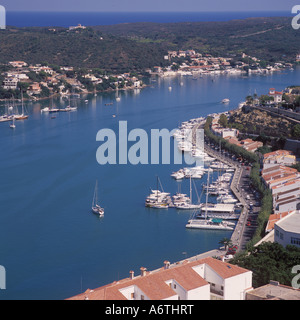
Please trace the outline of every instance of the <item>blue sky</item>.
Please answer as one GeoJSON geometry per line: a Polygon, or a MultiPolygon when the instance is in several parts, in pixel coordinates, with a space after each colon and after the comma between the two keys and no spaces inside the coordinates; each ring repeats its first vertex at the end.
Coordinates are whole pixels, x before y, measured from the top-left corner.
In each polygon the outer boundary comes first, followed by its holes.
{"type": "Polygon", "coordinates": [[[136,11],[134,12],[145,11],[153,12],[160,11],[185,11],[189,12],[196,11],[289,11],[289,13],[294,5],[300,4],[300,0],[215,0],[78,0],[5,0],[0,0],[0,5],[3,5],[7,11],[88,11],[92,12],[97,11],[103,12],[108,11],[136,11]]]}

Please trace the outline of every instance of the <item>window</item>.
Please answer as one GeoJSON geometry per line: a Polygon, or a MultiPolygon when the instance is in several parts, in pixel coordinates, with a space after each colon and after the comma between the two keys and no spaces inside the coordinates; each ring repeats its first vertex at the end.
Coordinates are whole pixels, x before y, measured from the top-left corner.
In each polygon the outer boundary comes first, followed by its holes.
{"type": "Polygon", "coordinates": [[[131,293],[131,299],[134,299],[135,298],[134,293],[135,292],[131,293]]]}
{"type": "Polygon", "coordinates": [[[291,244],[298,245],[300,245],[300,238],[291,237],[291,244]]]}
{"type": "Polygon", "coordinates": [[[280,239],[283,240],[283,233],[280,233],[280,239]]]}
{"type": "Polygon", "coordinates": [[[144,295],[141,295],[141,300],[144,300],[144,295]]]}

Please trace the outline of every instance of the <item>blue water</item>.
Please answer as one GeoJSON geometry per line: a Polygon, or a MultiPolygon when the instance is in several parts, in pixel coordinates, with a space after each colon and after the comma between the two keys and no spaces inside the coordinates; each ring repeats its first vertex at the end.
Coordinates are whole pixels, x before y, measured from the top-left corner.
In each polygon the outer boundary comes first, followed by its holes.
{"type": "Polygon", "coordinates": [[[86,26],[105,25],[110,25],[122,23],[139,22],[157,22],[161,23],[180,22],[217,21],[227,21],[235,19],[243,19],[253,17],[269,17],[284,16],[291,17],[291,13],[287,11],[264,12],[258,11],[234,12],[23,12],[7,11],[7,25],[20,27],[33,26],[55,26],[68,27],[79,23],[86,26]]]}
{"type": "MultiPolygon", "coordinates": [[[[150,129],[176,128],[180,122],[188,119],[235,108],[244,97],[255,92],[259,95],[268,92],[270,86],[280,90],[289,85],[299,84],[300,70],[264,76],[239,77],[233,76],[206,77],[196,80],[189,78],[167,78],[154,82],[139,92],[120,92],[121,101],[110,106],[104,104],[115,98],[115,93],[84,97],[80,100],[77,112],[57,114],[56,118],[40,113],[41,108],[49,105],[49,100],[26,104],[30,114],[29,120],[17,122],[15,130],[10,129],[8,123],[0,123],[0,144],[1,148],[0,167],[0,264],[6,268],[7,290],[0,290],[0,299],[63,299],[79,293],[89,288],[95,288],[128,276],[131,269],[137,274],[141,265],[151,270],[161,267],[165,259],[174,262],[218,247],[220,239],[231,236],[231,232],[190,230],[184,228],[190,214],[172,209],[164,210],[152,210],[144,207],[145,196],[149,194],[149,188],[156,188],[156,174],[160,177],[164,190],[175,194],[179,184],[170,177],[171,172],[180,169],[182,165],[99,165],[96,160],[96,151],[100,144],[95,138],[99,129],[108,128],[118,131],[118,123],[122,120],[128,120],[128,129],[141,128],[150,133],[150,129]],[[101,220],[90,211],[96,178],[98,179],[100,200],[105,209],[105,216],[101,220]],[[230,98],[230,103],[227,107],[219,102],[224,98],[230,98]],[[89,99],[88,105],[83,102],[85,98],[89,99]],[[172,91],[167,90],[172,85],[172,91]]],[[[189,194],[189,180],[181,182],[181,191],[189,194]]],[[[195,183],[200,195],[201,184],[206,182],[206,176],[195,183]]],[[[58,98],[54,103],[64,106],[69,102],[58,98]]]]}

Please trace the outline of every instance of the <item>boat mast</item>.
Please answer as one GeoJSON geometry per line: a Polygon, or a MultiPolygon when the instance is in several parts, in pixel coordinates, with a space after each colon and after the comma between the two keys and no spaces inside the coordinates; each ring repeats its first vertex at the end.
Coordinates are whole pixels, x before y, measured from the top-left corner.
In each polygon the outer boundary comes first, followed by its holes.
{"type": "Polygon", "coordinates": [[[191,178],[191,174],[190,176],[190,204],[192,204],[192,191],[191,178]]]}
{"type": "Polygon", "coordinates": [[[94,191],[93,204],[92,205],[93,207],[97,205],[96,204],[98,203],[97,195],[98,191],[97,192],[98,186],[98,181],[96,180],[95,190],[94,191]]]}
{"type": "Polygon", "coordinates": [[[23,92],[21,89],[21,94],[22,108],[22,114],[24,117],[24,109],[23,96],[23,92]]]}
{"type": "Polygon", "coordinates": [[[206,199],[206,203],[205,216],[205,222],[207,218],[208,201],[208,191],[209,179],[209,175],[210,173],[208,169],[207,185],[206,199]]]}

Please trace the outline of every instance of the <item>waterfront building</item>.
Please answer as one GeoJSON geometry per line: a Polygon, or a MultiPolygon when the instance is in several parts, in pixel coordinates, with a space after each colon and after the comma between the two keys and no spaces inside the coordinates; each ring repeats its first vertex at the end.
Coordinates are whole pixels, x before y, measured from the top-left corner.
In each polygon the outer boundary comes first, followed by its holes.
{"type": "Polygon", "coordinates": [[[266,186],[273,190],[275,186],[279,186],[293,180],[298,179],[300,175],[296,169],[284,166],[275,166],[270,168],[262,170],[262,178],[266,186]]]}
{"type": "Polygon", "coordinates": [[[263,169],[267,169],[275,165],[279,164],[289,166],[296,164],[296,157],[291,151],[285,150],[278,150],[276,151],[264,154],[263,159],[263,169]]]}
{"type": "Polygon", "coordinates": [[[241,147],[242,147],[246,150],[250,152],[254,152],[259,148],[263,146],[263,143],[260,141],[253,141],[253,140],[248,138],[240,141],[241,147]]]}
{"type": "Polygon", "coordinates": [[[276,222],[274,228],[274,241],[284,246],[289,245],[294,245],[300,248],[300,212],[299,210],[295,210],[295,211],[287,215],[283,218],[276,222]]]}
{"type": "Polygon", "coordinates": [[[279,92],[274,89],[276,88],[270,88],[269,92],[269,96],[274,98],[274,103],[280,103],[282,102],[282,98],[283,92],[279,92]]]}
{"type": "Polygon", "coordinates": [[[252,289],[252,271],[210,257],[202,259],[190,261],[186,260],[172,265],[167,261],[164,262],[164,267],[149,273],[146,268],[142,267],[140,275],[135,277],[133,271],[130,271],[130,277],[104,286],[93,290],[88,289],[83,293],[70,298],[67,300],[212,300],[216,299],[225,300],[245,300],[246,292],[252,289]]]}
{"type": "Polygon", "coordinates": [[[3,88],[6,90],[12,89],[13,90],[17,89],[17,87],[19,80],[17,78],[13,77],[8,77],[10,78],[6,78],[3,82],[3,88]]]}
{"type": "Polygon", "coordinates": [[[38,94],[42,93],[41,92],[41,88],[39,83],[35,82],[31,84],[28,89],[27,92],[29,95],[38,94]]]}
{"type": "Polygon", "coordinates": [[[288,197],[293,196],[299,197],[300,195],[300,178],[298,178],[291,181],[286,182],[273,187],[272,190],[273,202],[275,203],[278,201],[280,201],[288,197]]]}

